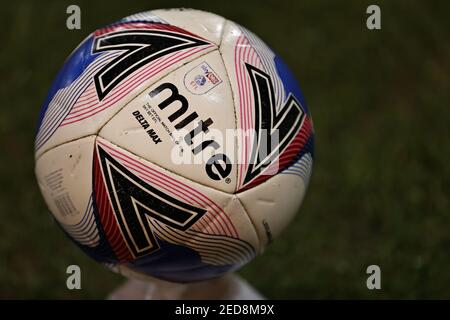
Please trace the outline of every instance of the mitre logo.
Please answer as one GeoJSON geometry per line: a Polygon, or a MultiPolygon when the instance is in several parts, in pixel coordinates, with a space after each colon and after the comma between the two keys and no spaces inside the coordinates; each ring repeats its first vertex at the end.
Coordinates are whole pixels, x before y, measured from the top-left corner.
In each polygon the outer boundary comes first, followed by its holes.
{"type": "Polygon", "coordinates": [[[206,149],[211,155],[206,162],[205,167],[206,174],[213,180],[221,180],[225,178],[231,173],[232,167],[231,160],[226,154],[218,151],[223,147],[213,138],[194,143],[194,138],[202,133],[207,133],[211,130],[208,128],[214,124],[213,118],[209,117],[204,120],[197,120],[199,116],[196,111],[190,111],[190,104],[186,97],[180,94],[178,88],[172,83],[167,82],[161,84],[150,92],[149,95],[152,98],[157,98],[161,92],[166,91],[170,92],[169,96],[157,104],[160,110],[168,110],[172,113],[168,116],[168,120],[173,123],[176,130],[185,133],[183,140],[190,149],[193,155],[204,153],[206,149]],[[185,131],[193,125],[195,127],[190,131],[185,131]]]}

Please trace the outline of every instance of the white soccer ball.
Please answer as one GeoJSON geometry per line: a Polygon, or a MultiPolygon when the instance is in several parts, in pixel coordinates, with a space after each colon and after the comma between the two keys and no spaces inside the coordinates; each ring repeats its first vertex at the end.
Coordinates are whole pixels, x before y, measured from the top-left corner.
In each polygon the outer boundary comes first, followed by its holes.
{"type": "Polygon", "coordinates": [[[299,210],[312,170],[314,137],[311,117],[295,79],[281,59],[257,36],[240,25],[214,14],[190,9],[153,10],[131,16],[91,33],[68,57],[52,86],[42,109],[35,144],[36,174],[41,191],[50,210],[63,230],[82,250],[95,259],[126,275],[137,276],[152,276],[172,281],[187,282],[212,278],[241,267],[264,249],[286,226],[299,210]]]}

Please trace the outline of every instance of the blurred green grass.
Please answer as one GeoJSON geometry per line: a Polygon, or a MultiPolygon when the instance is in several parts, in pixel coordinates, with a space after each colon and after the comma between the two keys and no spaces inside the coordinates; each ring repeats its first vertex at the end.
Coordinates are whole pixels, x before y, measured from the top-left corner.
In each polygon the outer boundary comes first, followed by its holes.
{"type": "Polygon", "coordinates": [[[16,1],[3,3],[0,13],[2,46],[0,53],[0,250],[0,298],[102,298],[124,280],[88,258],[67,240],[51,220],[34,179],[33,141],[38,111],[53,78],[67,55],[92,30],[129,14],[155,8],[190,7],[214,12],[247,26],[278,51],[297,76],[313,115],[316,132],[316,160],[311,184],[300,213],[281,237],[260,256],[239,272],[268,298],[450,298],[449,216],[450,172],[449,160],[450,114],[450,23],[448,17],[450,7],[446,1],[377,1],[382,11],[382,30],[370,31],[365,28],[366,8],[372,1],[229,1],[223,2],[203,1],[65,1],[16,1]],[[65,29],[66,7],[74,2],[82,9],[82,28],[79,32],[65,29]],[[66,266],[77,263],[82,269],[82,291],[66,290],[66,266]],[[382,271],[382,291],[369,291],[366,287],[366,266],[378,264],[382,271]]]}

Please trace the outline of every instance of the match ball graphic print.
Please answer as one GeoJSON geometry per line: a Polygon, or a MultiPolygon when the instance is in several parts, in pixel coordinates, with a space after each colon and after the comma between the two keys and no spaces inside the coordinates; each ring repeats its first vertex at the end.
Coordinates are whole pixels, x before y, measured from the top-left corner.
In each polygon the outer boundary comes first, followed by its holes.
{"type": "Polygon", "coordinates": [[[178,282],[192,282],[216,277],[239,268],[250,261],[278,236],[299,210],[309,182],[314,154],[314,134],[311,116],[295,79],[283,61],[258,37],[240,25],[213,14],[196,10],[157,10],[133,15],[93,32],[68,57],[51,87],[41,112],[35,142],[36,176],[45,201],[61,229],[90,257],[126,275],[151,276],[178,282]]]}

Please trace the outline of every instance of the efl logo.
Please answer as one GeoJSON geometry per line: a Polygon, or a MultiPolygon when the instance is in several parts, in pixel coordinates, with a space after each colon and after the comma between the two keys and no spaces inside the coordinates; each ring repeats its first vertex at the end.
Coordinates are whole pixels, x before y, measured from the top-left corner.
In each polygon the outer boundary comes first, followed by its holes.
{"type": "Polygon", "coordinates": [[[187,90],[193,94],[199,95],[204,94],[208,92],[215,87],[219,85],[222,81],[216,72],[210,67],[208,63],[204,62],[198,65],[186,73],[184,80],[184,84],[187,90]]]}

